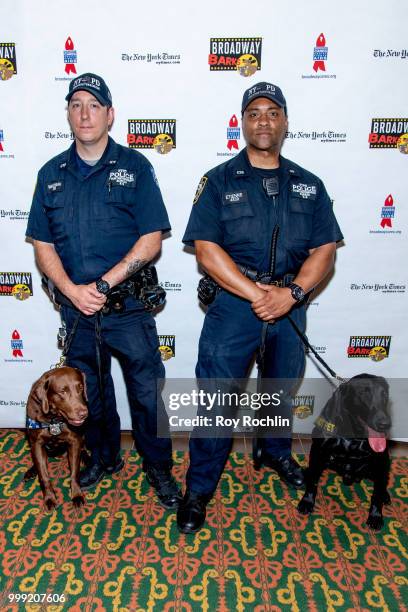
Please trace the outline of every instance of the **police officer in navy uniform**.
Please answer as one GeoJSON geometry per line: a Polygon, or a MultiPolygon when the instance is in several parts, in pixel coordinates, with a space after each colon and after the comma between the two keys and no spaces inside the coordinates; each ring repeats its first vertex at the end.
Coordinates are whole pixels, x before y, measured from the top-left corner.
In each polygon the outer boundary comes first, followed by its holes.
{"type": "Polygon", "coordinates": [[[157,390],[157,380],[164,377],[164,367],[161,361],[155,322],[134,291],[136,285],[128,280],[144,272],[148,263],[160,252],[162,233],[171,228],[153,168],[144,156],[114,142],[108,134],[114,120],[111,94],[104,80],[98,75],[86,73],[71,81],[68,96],[68,118],[75,140],[71,147],[45,164],[39,172],[26,234],[32,239],[39,268],[54,284],[62,306],[62,315],[71,342],[67,357],[67,365],[79,368],[86,374],[89,409],[89,417],[86,424],[86,443],[91,455],[90,464],[80,473],[80,486],[85,489],[92,487],[107,474],[117,473],[123,466],[120,451],[120,419],[117,411],[113,383],[110,371],[112,354],[119,359],[123,372],[131,411],[133,433],[137,448],[142,456],[147,479],[155,489],[162,505],[169,509],[177,507],[181,494],[171,474],[172,460],[171,439],[156,437],[158,418],[166,428],[167,418],[162,400],[157,390]],[[121,295],[119,308],[107,308],[112,290],[118,290],[121,295]]]}
{"type": "MultiPolygon", "coordinates": [[[[204,270],[222,289],[208,308],[200,339],[196,375],[198,379],[241,379],[245,377],[254,355],[264,344],[263,377],[270,379],[297,381],[302,376],[305,360],[303,345],[286,315],[290,316],[301,331],[305,330],[305,295],[320,283],[333,268],[336,245],[342,238],[326,189],[319,178],[280,155],[288,126],[286,101],[279,86],[263,82],[255,85],[245,92],[242,103],[242,127],[247,146],[237,156],[213,169],[201,179],[183,241],[188,245],[194,245],[198,262],[204,270]],[[275,284],[261,282],[270,271],[272,235],[277,243],[273,249],[275,284]],[[263,329],[266,337],[261,341],[263,329]]],[[[207,504],[215,490],[231,447],[231,438],[216,435],[211,438],[198,435],[190,437],[190,464],[187,474],[185,495],[177,513],[178,529],[186,534],[197,531],[204,523],[207,504]]],[[[304,484],[303,471],[291,455],[291,437],[267,437],[261,439],[262,463],[275,470],[288,485],[299,488],[304,484]]],[[[286,389],[279,411],[281,415],[291,417],[290,389],[286,389]]]]}

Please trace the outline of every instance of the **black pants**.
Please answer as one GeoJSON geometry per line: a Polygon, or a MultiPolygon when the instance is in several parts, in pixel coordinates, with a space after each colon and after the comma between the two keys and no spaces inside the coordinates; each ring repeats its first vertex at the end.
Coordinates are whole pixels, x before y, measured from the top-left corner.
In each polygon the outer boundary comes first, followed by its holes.
{"type": "MultiPolygon", "coordinates": [[[[86,444],[94,462],[102,462],[108,465],[113,463],[120,448],[120,418],[117,411],[114,387],[111,372],[111,356],[117,357],[122,369],[126,386],[131,413],[133,435],[138,451],[147,462],[157,465],[171,465],[171,438],[156,438],[157,418],[164,424],[168,421],[161,395],[157,391],[157,380],[164,379],[165,371],[160,357],[156,326],[153,318],[136,299],[129,297],[126,301],[126,311],[102,316],[101,329],[101,366],[103,375],[104,407],[102,406],[98,381],[98,369],[96,353],[95,316],[81,316],[67,356],[67,365],[81,369],[86,376],[89,416],[86,422],[86,444]]],[[[68,306],[62,306],[62,316],[66,323],[68,335],[79,313],[68,306]]]]}

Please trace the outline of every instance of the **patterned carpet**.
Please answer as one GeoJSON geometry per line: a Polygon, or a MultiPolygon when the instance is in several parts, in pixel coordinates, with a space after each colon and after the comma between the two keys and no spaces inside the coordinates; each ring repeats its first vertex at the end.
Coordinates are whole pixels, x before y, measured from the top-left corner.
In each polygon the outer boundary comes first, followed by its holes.
{"type": "MultiPolygon", "coordinates": [[[[8,430],[0,432],[0,610],[93,611],[170,611],[174,612],[217,611],[339,611],[406,610],[408,599],[407,563],[408,559],[408,458],[393,460],[390,489],[393,504],[385,509],[386,525],[379,534],[371,532],[365,526],[371,488],[368,483],[346,489],[334,473],[326,473],[314,515],[310,519],[299,516],[295,507],[300,493],[289,491],[269,469],[254,472],[248,456],[236,453],[231,456],[216,495],[209,506],[206,527],[194,536],[180,535],[176,528],[175,514],[167,512],[159,506],[141,471],[139,458],[133,450],[125,452],[126,466],[120,473],[104,480],[87,495],[87,505],[76,511],[70,502],[68,473],[65,459],[50,460],[50,471],[59,495],[60,506],[53,514],[46,514],[42,507],[42,495],[37,480],[24,484],[21,477],[32,462],[22,432],[8,430]],[[11,594],[20,594],[20,602],[10,603],[11,594]]],[[[187,456],[178,452],[175,457],[175,476],[182,482],[187,466],[187,456]]]]}

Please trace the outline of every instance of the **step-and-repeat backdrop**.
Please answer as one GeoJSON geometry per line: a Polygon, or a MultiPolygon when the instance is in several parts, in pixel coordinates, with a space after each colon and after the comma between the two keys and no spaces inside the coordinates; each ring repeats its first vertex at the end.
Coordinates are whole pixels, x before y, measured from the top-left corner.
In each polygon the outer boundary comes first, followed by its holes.
{"type": "MultiPolygon", "coordinates": [[[[282,154],[323,178],[346,240],[338,252],[335,272],[308,307],[308,335],[314,348],[344,377],[367,371],[397,380],[406,376],[408,340],[407,301],[408,50],[406,30],[407,6],[403,0],[346,0],[340,3],[262,0],[250,6],[247,1],[191,3],[186,1],[143,3],[125,0],[115,4],[104,0],[53,2],[49,0],[2,0],[0,30],[0,427],[24,426],[25,402],[32,382],[60,358],[56,340],[60,317],[43,291],[32,248],[24,237],[37,171],[48,159],[70,146],[72,137],[67,121],[65,97],[71,79],[87,70],[102,75],[111,89],[117,117],[111,133],[116,141],[144,153],[154,165],[173,227],[172,235],[165,240],[158,268],[161,282],[167,291],[167,305],[156,319],[162,354],[168,378],[193,378],[199,336],[204,314],[195,297],[199,274],[194,256],[184,250],[181,241],[198,182],[205,171],[231,158],[244,147],[240,116],[242,92],[260,80],[280,85],[288,101],[289,129],[282,154]]],[[[297,430],[309,430],[319,408],[307,388],[295,398],[297,430]]],[[[407,437],[402,428],[407,399],[402,392],[393,394],[394,437],[407,437]]],[[[127,400],[119,365],[113,365],[123,429],[130,428],[127,400]]],[[[311,358],[307,360],[306,378],[323,376],[311,358]]]]}

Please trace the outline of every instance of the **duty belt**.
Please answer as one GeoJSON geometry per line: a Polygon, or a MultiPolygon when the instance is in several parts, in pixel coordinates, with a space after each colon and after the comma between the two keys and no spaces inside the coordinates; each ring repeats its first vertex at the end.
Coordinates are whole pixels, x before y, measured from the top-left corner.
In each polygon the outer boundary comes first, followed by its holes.
{"type": "Polygon", "coordinates": [[[280,287],[284,287],[291,283],[296,276],[293,274],[286,274],[280,278],[273,278],[270,272],[260,272],[257,270],[248,268],[248,267],[237,263],[238,268],[242,274],[254,282],[259,282],[263,284],[267,284],[276,286],[280,287]]]}

